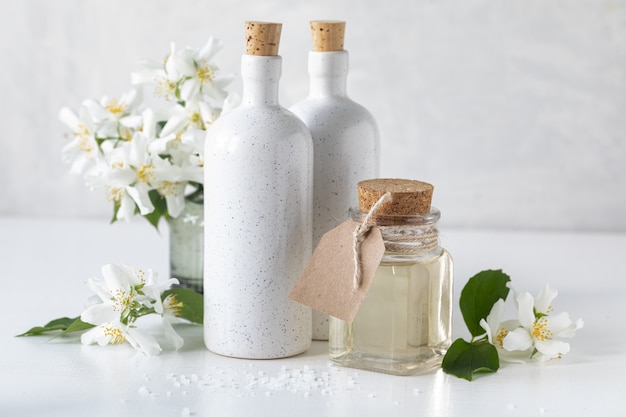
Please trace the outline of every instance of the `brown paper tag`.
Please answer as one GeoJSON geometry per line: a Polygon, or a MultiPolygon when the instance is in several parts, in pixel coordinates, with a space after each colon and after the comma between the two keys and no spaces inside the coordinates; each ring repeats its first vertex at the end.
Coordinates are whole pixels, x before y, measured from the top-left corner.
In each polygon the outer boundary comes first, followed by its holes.
{"type": "Polygon", "coordinates": [[[362,274],[360,287],[355,290],[354,281],[355,269],[353,247],[353,232],[360,224],[351,220],[348,220],[323,235],[308,264],[289,296],[293,300],[348,322],[352,322],[368,290],[385,251],[384,244],[380,230],[374,226],[368,233],[360,248],[361,270],[362,274]]]}

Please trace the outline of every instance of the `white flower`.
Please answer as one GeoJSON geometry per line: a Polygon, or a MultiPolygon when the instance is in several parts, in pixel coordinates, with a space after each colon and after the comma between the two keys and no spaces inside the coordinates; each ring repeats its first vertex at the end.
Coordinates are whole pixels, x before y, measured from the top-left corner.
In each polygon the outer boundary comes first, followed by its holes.
{"type": "Polygon", "coordinates": [[[183,50],[171,57],[174,64],[187,78],[182,84],[180,88],[181,100],[188,101],[196,99],[198,95],[202,96],[206,96],[221,102],[228,96],[224,88],[232,81],[232,76],[224,77],[218,77],[219,69],[216,65],[211,62],[216,53],[222,48],[222,42],[214,37],[210,37],[207,42],[200,50],[196,50],[189,48],[183,50]]]}
{"type": "Polygon", "coordinates": [[[147,274],[142,270],[138,273],[141,275],[143,284],[141,291],[146,296],[157,314],[163,314],[164,310],[163,303],[161,299],[161,295],[164,291],[169,289],[171,286],[179,283],[178,279],[172,278],[162,282],[158,282],[157,275],[150,270],[148,270],[147,274]]]}
{"type": "Polygon", "coordinates": [[[570,349],[569,343],[557,339],[574,337],[576,330],[583,328],[583,321],[580,319],[573,323],[568,313],[550,314],[552,311],[551,302],[557,296],[557,291],[546,285],[535,300],[528,292],[517,294],[516,299],[518,310],[518,318],[519,326],[507,332],[502,341],[502,347],[508,351],[529,351],[532,357],[542,362],[554,358],[558,358],[568,353],[570,349]]]}
{"type": "Polygon", "coordinates": [[[183,307],[183,303],[179,301],[174,294],[169,294],[162,304],[162,308],[163,330],[165,335],[168,340],[175,348],[177,350],[182,347],[184,342],[182,338],[173,328],[172,324],[178,322],[179,310],[183,307]]]}
{"type": "Polygon", "coordinates": [[[163,64],[150,61],[144,61],[144,70],[131,74],[131,82],[136,85],[143,84],[151,84],[155,86],[155,94],[161,96],[170,101],[181,100],[185,102],[200,100],[201,95],[221,102],[226,98],[227,94],[224,89],[226,85],[232,81],[233,76],[218,77],[219,68],[211,61],[223,45],[218,39],[210,37],[206,44],[199,50],[189,48],[177,49],[175,44],[171,43],[170,52],[163,64]]]}
{"type": "Polygon", "coordinates": [[[108,344],[118,345],[127,341],[136,349],[148,355],[156,355],[161,351],[161,347],[152,335],[134,326],[136,320],[145,315],[155,313],[163,315],[163,330],[166,336],[177,349],[182,345],[182,339],[176,333],[171,325],[171,318],[165,318],[171,311],[170,303],[161,302],[161,293],[172,285],[179,282],[175,279],[170,279],[159,283],[152,271],[135,270],[128,266],[120,266],[110,264],[102,266],[102,279],[93,278],[88,281],[88,285],[94,292],[99,302],[88,307],[81,315],[81,320],[96,326],[81,336],[81,343],[86,344],[97,343],[102,346],[108,344]]]}
{"type": "MultiPolygon", "coordinates": [[[[188,180],[193,176],[192,169],[187,169],[171,164],[168,160],[155,157],[154,162],[155,171],[154,174],[155,179],[154,184],[160,195],[165,198],[168,213],[174,218],[178,217],[184,208],[185,204],[185,188],[188,180]]],[[[203,171],[198,170],[201,176],[203,171]]]]}
{"type": "Polygon", "coordinates": [[[142,330],[135,327],[124,325],[118,321],[106,322],[100,324],[81,335],[81,343],[87,345],[97,343],[102,347],[108,344],[119,345],[127,341],[135,349],[147,355],[151,356],[158,355],[162,349],[154,337],[142,330]]]}
{"type": "Polygon", "coordinates": [[[503,299],[499,299],[493,306],[489,314],[486,319],[481,319],[479,323],[482,328],[486,331],[487,337],[489,342],[497,347],[502,347],[503,330],[501,326],[504,311],[505,303],[503,299]]]}
{"type": "Polygon", "coordinates": [[[149,196],[149,191],[153,188],[152,183],[155,179],[154,172],[155,168],[152,162],[151,154],[148,152],[149,140],[143,132],[136,132],[133,137],[132,141],[122,148],[125,151],[123,156],[124,160],[120,169],[111,172],[111,179],[122,181],[126,183],[126,190],[139,208],[141,214],[144,215],[152,212],[154,208],[149,196]]]}
{"type": "Polygon", "coordinates": [[[81,336],[81,343],[86,344],[97,343],[102,346],[108,344],[118,345],[128,341],[134,348],[143,352],[148,355],[157,355],[161,350],[159,344],[152,336],[132,326],[133,322],[138,318],[137,312],[142,307],[150,308],[139,301],[137,287],[145,284],[142,280],[142,274],[135,273],[130,267],[109,264],[102,267],[102,279],[92,279],[87,283],[100,299],[102,301],[89,307],[81,314],[81,320],[96,326],[85,333],[81,336]]]}
{"type": "Polygon", "coordinates": [[[129,266],[119,266],[111,264],[107,264],[102,267],[101,271],[103,279],[93,278],[88,281],[88,285],[93,292],[100,298],[100,303],[92,305],[85,310],[81,316],[81,320],[93,324],[100,324],[111,321],[122,316],[127,316],[129,311],[133,306],[136,301],[137,294],[136,287],[144,284],[140,275],[136,274],[129,266]]]}
{"type": "Polygon", "coordinates": [[[183,139],[191,131],[200,130],[205,133],[204,129],[207,124],[212,122],[213,113],[204,117],[204,110],[199,110],[202,108],[209,112],[207,103],[197,104],[192,103],[187,106],[177,105],[171,109],[171,114],[157,137],[152,140],[149,147],[150,153],[166,156],[174,164],[182,166],[190,163],[191,159],[198,151],[194,144],[183,139]]]}
{"type": "Polygon", "coordinates": [[[182,338],[174,329],[172,324],[178,321],[178,313],[183,304],[177,300],[175,295],[171,294],[162,301],[161,294],[175,284],[180,283],[176,278],[171,278],[163,282],[157,282],[156,275],[149,273],[145,280],[146,283],[142,290],[154,303],[153,307],[156,313],[162,315],[162,325],[163,331],[166,337],[176,350],[182,347],[184,342],[182,338]]]}
{"type": "Polygon", "coordinates": [[[73,136],[72,140],[62,148],[62,157],[65,162],[71,164],[70,172],[73,174],[81,174],[98,163],[100,155],[97,142],[95,138],[95,125],[89,114],[84,107],[81,107],[78,115],[68,108],[62,108],[59,114],[60,120],[68,126],[73,136]]]}
{"type": "Polygon", "coordinates": [[[168,74],[163,64],[161,63],[149,60],[142,60],[142,64],[144,68],[140,71],[131,73],[131,83],[134,85],[139,85],[146,84],[155,86],[155,95],[160,96],[169,101],[174,101],[177,99],[178,83],[178,79],[174,78],[173,74],[168,74]]]}
{"type": "Polygon", "coordinates": [[[138,106],[141,101],[141,96],[136,88],[122,95],[120,99],[104,97],[99,101],[90,99],[83,101],[83,105],[90,114],[97,128],[96,134],[100,139],[121,137],[127,139],[124,129],[132,129],[137,128],[141,121],[136,111],[138,106]]]}
{"type": "Polygon", "coordinates": [[[115,148],[105,153],[103,160],[85,178],[88,185],[92,188],[101,188],[105,190],[107,199],[115,203],[118,208],[116,215],[117,220],[129,220],[134,214],[136,206],[142,216],[150,213],[155,210],[148,192],[154,187],[150,183],[155,180],[154,171],[150,156],[147,152],[147,139],[139,132],[134,134],[133,141],[122,143],[115,148]]]}
{"type": "Polygon", "coordinates": [[[479,324],[486,332],[488,342],[496,347],[500,360],[507,362],[512,362],[523,363],[527,361],[529,355],[525,352],[510,352],[503,349],[503,340],[508,333],[519,326],[518,320],[509,320],[503,321],[505,309],[505,300],[499,299],[494,305],[486,319],[481,319],[479,324]]]}

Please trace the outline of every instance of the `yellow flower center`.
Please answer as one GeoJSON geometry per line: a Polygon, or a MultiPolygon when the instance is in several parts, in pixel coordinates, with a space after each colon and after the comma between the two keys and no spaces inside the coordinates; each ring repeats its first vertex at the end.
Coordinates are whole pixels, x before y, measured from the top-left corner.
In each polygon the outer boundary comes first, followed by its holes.
{"type": "Polygon", "coordinates": [[[176,147],[178,147],[182,142],[182,136],[184,132],[185,131],[181,130],[177,132],[174,139],[170,142],[171,146],[176,147]]]}
{"type": "Polygon", "coordinates": [[[80,123],[76,126],[74,133],[76,136],[85,137],[90,135],[90,131],[89,130],[84,124],[80,123]]]}
{"type": "Polygon", "coordinates": [[[110,338],[109,343],[115,345],[119,345],[125,342],[126,339],[122,332],[119,328],[108,326],[104,328],[104,335],[110,338]]]}
{"type": "Polygon", "coordinates": [[[130,307],[134,299],[134,294],[130,294],[122,289],[118,289],[113,292],[114,310],[117,311],[123,311],[129,307],[130,307]]]}
{"type": "Polygon", "coordinates": [[[179,190],[179,183],[166,181],[164,181],[158,186],[158,190],[162,196],[169,196],[178,195],[180,191],[179,190]]]}
{"type": "Polygon", "coordinates": [[[200,113],[196,112],[193,112],[189,118],[191,124],[200,129],[205,130],[206,130],[204,122],[200,113]]]}
{"type": "Polygon", "coordinates": [[[149,183],[155,179],[154,174],[154,166],[150,165],[143,165],[143,164],[138,167],[137,172],[137,177],[140,182],[149,183]]]}
{"type": "Polygon", "coordinates": [[[123,194],[123,190],[122,188],[114,187],[109,187],[106,191],[106,196],[108,201],[115,202],[119,202],[122,200],[123,194]]]}
{"type": "Polygon", "coordinates": [[[121,114],[125,112],[127,107],[126,103],[121,102],[114,98],[110,100],[110,101],[105,107],[109,112],[115,115],[121,114]]]}
{"type": "Polygon", "coordinates": [[[541,317],[534,322],[531,333],[533,338],[537,340],[543,341],[552,337],[553,333],[547,327],[547,320],[545,317],[541,317]]]}
{"type": "Polygon", "coordinates": [[[145,278],[145,271],[142,269],[138,269],[135,273],[137,277],[143,285],[146,281],[145,278]]]}
{"type": "Polygon", "coordinates": [[[79,136],[78,149],[88,154],[91,154],[94,150],[94,148],[91,142],[87,137],[83,136],[79,136]]]}
{"type": "Polygon", "coordinates": [[[116,161],[111,163],[111,168],[112,170],[119,169],[123,169],[125,165],[123,161],[116,161]]]}
{"type": "Polygon", "coordinates": [[[121,139],[129,142],[132,141],[133,137],[133,132],[129,128],[121,126],[119,133],[121,139]]]}
{"type": "Polygon", "coordinates": [[[205,61],[198,62],[196,71],[196,75],[199,80],[202,84],[210,82],[214,79],[217,74],[219,69],[217,66],[209,64],[205,61]]]}
{"type": "Polygon", "coordinates": [[[180,311],[184,305],[183,302],[179,301],[176,296],[177,295],[171,294],[164,300],[164,304],[163,305],[166,312],[175,316],[179,316],[180,311]]]}
{"type": "Polygon", "coordinates": [[[176,88],[176,84],[172,81],[164,77],[158,77],[155,81],[156,86],[155,89],[155,95],[164,97],[165,99],[172,100],[175,96],[176,88]]]}
{"type": "Polygon", "coordinates": [[[495,339],[501,348],[502,346],[503,348],[503,339],[507,336],[508,332],[505,328],[500,328],[497,333],[495,339]]]}

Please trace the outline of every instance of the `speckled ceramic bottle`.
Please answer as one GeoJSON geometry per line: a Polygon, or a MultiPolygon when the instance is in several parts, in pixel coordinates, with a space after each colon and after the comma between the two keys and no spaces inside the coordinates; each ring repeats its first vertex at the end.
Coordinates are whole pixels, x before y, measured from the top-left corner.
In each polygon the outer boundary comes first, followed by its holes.
{"type": "MultiPolygon", "coordinates": [[[[293,106],[291,110],[301,118],[311,131],[314,147],[314,176],[313,245],[316,246],[322,235],[343,221],[346,217],[348,208],[358,204],[352,189],[360,180],[378,177],[379,155],[379,136],[377,124],[369,111],[349,98],[346,91],[348,68],[348,52],[343,49],[345,22],[331,21],[312,21],[313,50],[309,54],[310,93],[307,99],[293,106]]],[[[313,338],[317,340],[328,340],[328,315],[313,310],[313,338]]]]}
{"type": "Polygon", "coordinates": [[[205,253],[204,286],[205,309],[204,324],[205,344],[210,351],[226,356],[256,359],[280,358],[298,354],[307,350],[311,342],[311,309],[288,299],[288,294],[306,265],[312,251],[312,145],[310,133],[300,119],[278,104],[278,89],[282,60],[277,54],[281,25],[258,22],[246,22],[247,54],[242,57],[243,98],[241,106],[223,116],[208,130],[205,153],[205,253]]]}

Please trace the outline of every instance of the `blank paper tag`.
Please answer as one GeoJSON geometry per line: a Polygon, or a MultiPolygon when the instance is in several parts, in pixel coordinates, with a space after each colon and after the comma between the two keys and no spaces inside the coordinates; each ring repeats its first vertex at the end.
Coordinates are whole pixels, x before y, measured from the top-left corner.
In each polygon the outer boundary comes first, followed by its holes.
{"type": "Polygon", "coordinates": [[[355,271],[353,245],[353,233],[360,224],[351,220],[348,220],[323,235],[303,273],[290,294],[290,298],[300,303],[348,322],[352,322],[368,290],[385,251],[384,243],[379,228],[373,227],[368,233],[360,248],[361,272],[361,284],[358,289],[354,289],[354,275],[355,271]]]}

